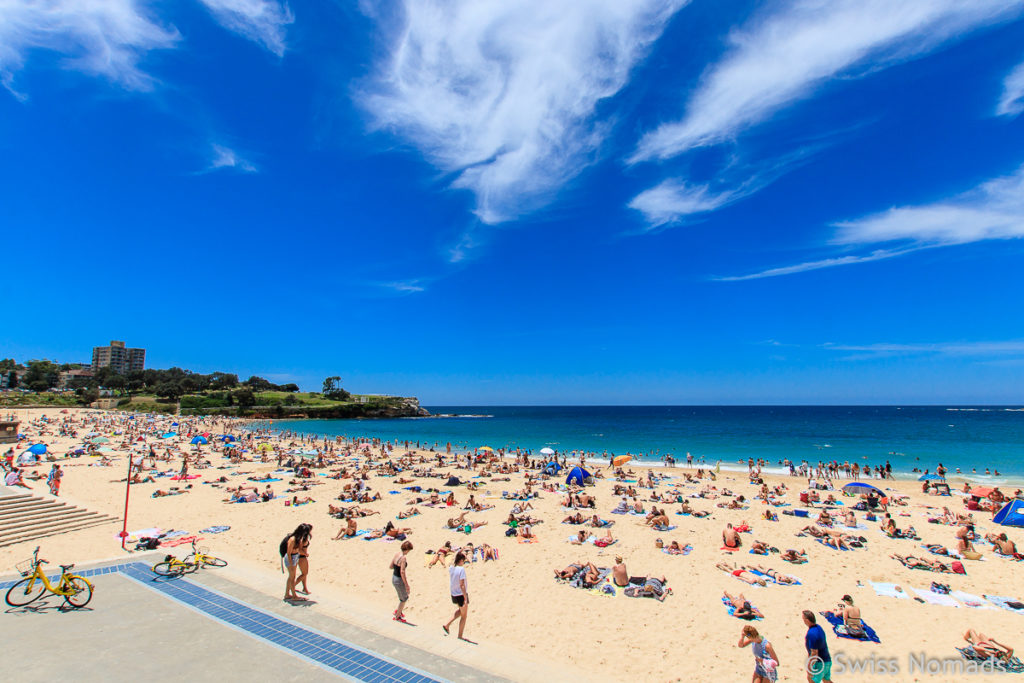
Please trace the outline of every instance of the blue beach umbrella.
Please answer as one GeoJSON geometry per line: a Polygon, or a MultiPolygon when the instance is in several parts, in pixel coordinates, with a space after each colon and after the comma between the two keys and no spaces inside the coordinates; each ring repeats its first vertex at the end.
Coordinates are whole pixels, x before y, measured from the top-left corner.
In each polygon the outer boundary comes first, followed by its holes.
{"type": "Polygon", "coordinates": [[[843,486],[843,490],[849,493],[858,494],[864,494],[874,492],[883,497],[886,495],[881,489],[869,484],[861,482],[852,482],[843,486]]]}
{"type": "Polygon", "coordinates": [[[194,445],[208,444],[208,440],[205,437],[201,436],[197,436],[192,439],[190,443],[194,445]]]}
{"type": "Polygon", "coordinates": [[[223,442],[227,443],[235,441],[235,437],[231,435],[225,435],[221,438],[223,442]]]}
{"type": "Polygon", "coordinates": [[[944,477],[933,473],[928,473],[930,474],[925,474],[919,477],[918,481],[927,481],[940,480],[944,480],[944,477]]]}
{"type": "Polygon", "coordinates": [[[166,432],[168,433],[162,434],[160,438],[166,439],[168,438],[172,438],[177,435],[176,434],[175,432],[166,432]]]}
{"type": "Polygon", "coordinates": [[[28,448],[28,452],[37,455],[41,455],[47,453],[47,445],[40,443],[32,445],[28,448]]]}

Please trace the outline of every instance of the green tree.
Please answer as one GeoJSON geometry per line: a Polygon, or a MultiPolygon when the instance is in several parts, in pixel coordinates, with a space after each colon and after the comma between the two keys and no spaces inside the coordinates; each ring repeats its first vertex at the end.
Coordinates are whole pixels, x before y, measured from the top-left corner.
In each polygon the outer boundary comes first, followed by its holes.
{"type": "Polygon", "coordinates": [[[350,393],[345,390],[341,387],[341,376],[326,377],[323,383],[323,395],[330,400],[335,400],[342,401],[346,400],[350,397],[350,393]]]}
{"type": "Polygon", "coordinates": [[[261,377],[253,375],[244,383],[250,390],[257,392],[274,390],[275,386],[271,382],[261,377]]]}
{"type": "Polygon", "coordinates": [[[242,407],[248,407],[255,404],[255,396],[252,390],[247,388],[244,388],[233,392],[233,396],[237,404],[242,407]]]}
{"type": "Polygon", "coordinates": [[[210,379],[210,385],[212,389],[219,390],[232,389],[238,385],[238,378],[236,374],[217,372],[212,375],[210,379]]]}
{"type": "Polygon", "coordinates": [[[288,383],[286,384],[277,386],[277,390],[285,392],[289,392],[294,393],[299,391],[298,385],[294,383],[288,383]]]}
{"type": "Polygon", "coordinates": [[[156,386],[156,392],[157,396],[175,401],[179,399],[185,393],[181,381],[165,381],[156,386]]]}
{"type": "Polygon", "coordinates": [[[81,387],[76,390],[76,395],[82,405],[89,405],[100,398],[99,390],[93,387],[81,387]]]}
{"type": "Polygon", "coordinates": [[[39,392],[44,392],[56,386],[59,380],[59,367],[55,363],[45,360],[30,360],[28,363],[28,371],[24,378],[23,384],[32,391],[39,392]]]}

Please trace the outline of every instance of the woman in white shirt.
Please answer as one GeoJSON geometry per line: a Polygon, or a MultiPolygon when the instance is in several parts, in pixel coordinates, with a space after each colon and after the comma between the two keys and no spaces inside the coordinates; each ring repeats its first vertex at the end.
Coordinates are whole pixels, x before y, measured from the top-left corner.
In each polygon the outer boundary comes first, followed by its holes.
{"type": "Polygon", "coordinates": [[[469,601],[467,577],[464,565],[467,557],[462,552],[458,552],[455,557],[454,564],[449,568],[450,582],[450,591],[452,603],[457,607],[452,618],[443,628],[446,634],[450,634],[449,628],[456,619],[460,619],[458,635],[459,639],[466,640],[463,635],[468,615],[468,607],[469,601]]]}

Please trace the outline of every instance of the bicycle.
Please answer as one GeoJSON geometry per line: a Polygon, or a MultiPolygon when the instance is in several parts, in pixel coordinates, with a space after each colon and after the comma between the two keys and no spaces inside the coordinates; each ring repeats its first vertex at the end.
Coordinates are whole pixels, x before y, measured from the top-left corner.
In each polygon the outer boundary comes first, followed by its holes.
{"type": "Polygon", "coordinates": [[[32,559],[16,564],[17,571],[24,577],[9,589],[5,598],[8,605],[15,607],[25,606],[42,596],[46,591],[62,597],[73,608],[83,608],[90,602],[93,592],[93,585],[83,577],[69,573],[75,564],[60,565],[62,572],[60,579],[54,587],[40,567],[44,564],[49,564],[46,560],[38,558],[39,547],[35,548],[32,559]]]}
{"type": "Polygon", "coordinates": [[[192,552],[183,560],[179,560],[171,555],[166,556],[164,561],[153,566],[152,571],[160,576],[171,577],[177,577],[204,567],[224,567],[228,563],[224,560],[207,554],[207,548],[201,548],[197,550],[195,540],[192,544],[192,552]]]}

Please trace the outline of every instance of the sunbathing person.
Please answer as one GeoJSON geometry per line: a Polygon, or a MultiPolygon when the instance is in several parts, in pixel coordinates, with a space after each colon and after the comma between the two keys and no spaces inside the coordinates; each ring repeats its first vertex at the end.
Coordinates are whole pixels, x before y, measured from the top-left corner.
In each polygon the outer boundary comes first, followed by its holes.
{"type": "Polygon", "coordinates": [[[357,536],[358,527],[354,517],[350,517],[347,522],[346,526],[341,527],[336,535],[332,540],[338,540],[342,538],[351,538],[357,536]]]}
{"type": "Polygon", "coordinates": [[[1018,553],[1014,542],[1010,541],[1004,532],[999,534],[990,534],[986,536],[986,540],[993,544],[998,554],[1013,557],[1018,553]]]}
{"type": "Polygon", "coordinates": [[[602,519],[596,514],[592,516],[590,524],[592,527],[599,528],[603,527],[610,526],[611,522],[602,519]]]}
{"type": "Polygon", "coordinates": [[[738,533],[734,529],[732,524],[728,523],[726,528],[722,533],[723,545],[728,548],[737,548],[741,547],[742,543],[738,533]]]}
{"type": "Polygon", "coordinates": [[[624,591],[627,596],[634,597],[652,597],[663,602],[667,596],[673,592],[671,588],[664,588],[667,581],[666,576],[659,577],[647,576],[641,586],[629,586],[624,591]]]}
{"type": "Polygon", "coordinates": [[[726,591],[722,594],[734,608],[733,616],[743,619],[752,619],[765,616],[757,609],[753,607],[746,599],[742,593],[737,596],[733,596],[726,591]]]}
{"type": "Polygon", "coordinates": [[[1014,651],[1011,647],[1004,645],[985,635],[970,628],[964,635],[964,639],[971,645],[971,649],[980,656],[984,658],[992,657],[997,659],[1008,660],[1012,657],[1014,651]]]}
{"type": "Polygon", "coordinates": [[[296,506],[301,505],[308,503],[315,502],[315,500],[308,496],[301,499],[298,498],[298,496],[293,496],[291,503],[292,506],[296,506]]]}
{"type": "Polygon", "coordinates": [[[467,513],[464,512],[456,518],[450,518],[447,522],[448,528],[453,529],[458,529],[466,527],[473,529],[486,525],[487,521],[468,521],[464,518],[467,513]]]}
{"type": "Polygon", "coordinates": [[[587,542],[591,536],[590,532],[584,530],[580,530],[571,540],[570,542],[575,545],[579,545],[583,544],[587,542]]]}
{"type": "Polygon", "coordinates": [[[937,560],[934,561],[926,559],[918,558],[914,556],[903,556],[895,554],[890,557],[897,560],[907,568],[925,569],[931,571],[937,571],[941,573],[951,573],[951,569],[945,564],[937,560]]]}
{"type": "Polygon", "coordinates": [[[592,588],[598,584],[601,580],[601,573],[600,569],[588,561],[583,567],[583,575],[581,581],[582,588],[592,588]]]}
{"type": "Polygon", "coordinates": [[[564,570],[554,570],[554,574],[557,579],[568,580],[572,579],[582,570],[584,565],[581,560],[581,562],[568,565],[564,570]]]}
{"type": "Polygon", "coordinates": [[[789,575],[781,574],[775,570],[770,568],[766,568],[760,565],[755,565],[753,568],[772,579],[779,585],[792,585],[798,583],[798,580],[794,577],[789,575]]]}
{"type": "Polygon", "coordinates": [[[532,525],[526,524],[519,527],[517,531],[517,537],[528,540],[536,539],[536,536],[532,533],[531,526],[532,525]]]}
{"type": "Polygon", "coordinates": [[[512,513],[517,515],[522,513],[529,509],[533,509],[533,505],[528,502],[521,502],[514,505],[512,509],[512,513]]]}
{"type": "Polygon", "coordinates": [[[663,548],[664,551],[669,554],[674,555],[684,554],[687,550],[688,546],[683,546],[677,541],[673,541],[663,548]]]}
{"type": "Polygon", "coordinates": [[[762,578],[756,576],[745,569],[738,567],[734,564],[730,567],[726,562],[721,562],[715,565],[719,569],[749,584],[753,585],[766,586],[767,582],[762,578]]]}
{"type": "Polygon", "coordinates": [[[397,518],[400,519],[405,519],[414,516],[419,515],[420,513],[419,509],[415,507],[412,507],[404,511],[398,513],[397,518]]]}
{"type": "Polygon", "coordinates": [[[649,518],[646,523],[648,525],[656,528],[661,527],[666,527],[670,526],[670,520],[662,511],[660,514],[654,515],[649,518]]]}
{"type": "Polygon", "coordinates": [[[479,549],[483,562],[490,560],[496,561],[498,558],[498,550],[486,543],[482,543],[479,549]]]}
{"type": "Polygon", "coordinates": [[[856,516],[852,510],[847,510],[844,515],[844,523],[846,527],[851,528],[856,528],[857,526],[856,516]]]}
{"type": "Polygon", "coordinates": [[[433,560],[428,564],[428,568],[433,566],[439,562],[444,568],[447,555],[454,552],[450,541],[446,541],[443,546],[442,546],[435,552],[433,560]]]}
{"type": "Polygon", "coordinates": [[[576,525],[584,523],[584,518],[581,512],[575,514],[571,514],[561,521],[565,523],[576,525]]]}
{"type": "Polygon", "coordinates": [[[759,541],[755,540],[751,547],[750,552],[755,554],[762,555],[768,555],[770,551],[770,546],[766,543],[759,541]]]}
{"type": "Polygon", "coordinates": [[[794,549],[788,549],[780,555],[782,560],[795,564],[802,564],[808,562],[806,555],[806,551],[798,551],[794,549]]]}
{"type": "Polygon", "coordinates": [[[843,624],[836,626],[836,633],[849,636],[856,638],[866,637],[866,634],[861,616],[860,608],[855,606],[851,595],[844,595],[836,610],[831,612],[834,616],[842,618],[843,624]]]}

